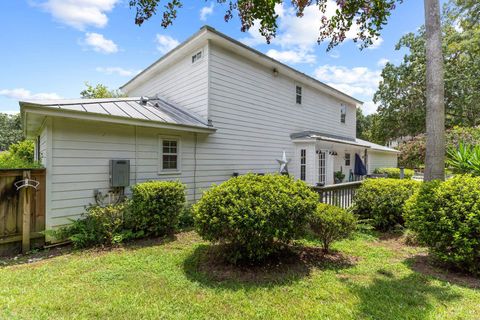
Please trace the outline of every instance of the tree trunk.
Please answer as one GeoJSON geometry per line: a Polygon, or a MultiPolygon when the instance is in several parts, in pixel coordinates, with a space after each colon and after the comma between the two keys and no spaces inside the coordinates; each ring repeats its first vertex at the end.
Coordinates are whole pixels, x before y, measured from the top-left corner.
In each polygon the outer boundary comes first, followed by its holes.
{"type": "Polygon", "coordinates": [[[445,118],[444,95],[444,74],[442,44],[442,34],[440,18],[440,7],[439,0],[424,0],[425,12],[426,40],[426,157],[424,181],[428,181],[436,179],[444,180],[445,176],[445,118]]]}

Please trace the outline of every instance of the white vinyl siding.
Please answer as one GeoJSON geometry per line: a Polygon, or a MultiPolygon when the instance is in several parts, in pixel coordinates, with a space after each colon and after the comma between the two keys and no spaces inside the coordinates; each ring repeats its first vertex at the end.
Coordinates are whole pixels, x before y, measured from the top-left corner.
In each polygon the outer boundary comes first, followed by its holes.
{"type": "Polygon", "coordinates": [[[373,173],[376,168],[396,168],[398,165],[398,156],[396,153],[388,152],[383,152],[379,151],[369,150],[368,153],[368,174],[373,173]]]}
{"type": "Polygon", "coordinates": [[[147,80],[136,85],[125,93],[129,96],[153,96],[158,94],[168,100],[190,110],[207,119],[208,115],[208,61],[205,57],[208,53],[208,47],[206,46],[171,64],[168,68],[155,74],[147,80]],[[192,55],[201,52],[201,56],[192,64],[192,55]]]}

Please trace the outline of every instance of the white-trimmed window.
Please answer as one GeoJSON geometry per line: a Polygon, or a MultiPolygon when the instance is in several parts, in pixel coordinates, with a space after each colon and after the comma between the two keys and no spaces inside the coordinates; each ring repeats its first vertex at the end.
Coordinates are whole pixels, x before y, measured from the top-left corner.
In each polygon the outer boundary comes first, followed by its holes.
{"type": "Polygon", "coordinates": [[[199,51],[192,55],[192,64],[198,61],[202,58],[203,54],[201,49],[200,51],[199,51]]]}
{"type": "Polygon", "coordinates": [[[351,154],[349,153],[345,153],[345,166],[350,166],[351,164],[351,154]]]}
{"type": "Polygon", "coordinates": [[[343,104],[341,104],[340,113],[340,119],[341,123],[346,123],[346,111],[347,113],[346,106],[343,104]]]}
{"type": "Polygon", "coordinates": [[[296,85],[296,104],[302,104],[302,87],[298,85],[296,85]]]}
{"type": "Polygon", "coordinates": [[[181,142],[178,137],[160,136],[159,140],[160,168],[159,173],[179,173],[181,170],[181,148],[181,142]]]}
{"type": "Polygon", "coordinates": [[[307,180],[306,179],[306,149],[301,149],[300,152],[300,179],[303,181],[307,180]]]}

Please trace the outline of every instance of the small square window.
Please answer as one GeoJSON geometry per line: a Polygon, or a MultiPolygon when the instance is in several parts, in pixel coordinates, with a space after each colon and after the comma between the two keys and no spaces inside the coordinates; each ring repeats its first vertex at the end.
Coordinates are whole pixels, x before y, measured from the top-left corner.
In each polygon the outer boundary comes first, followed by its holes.
{"type": "Polygon", "coordinates": [[[192,55],[192,63],[194,63],[201,59],[202,57],[202,51],[197,52],[196,54],[192,55]]]}
{"type": "Polygon", "coordinates": [[[302,87],[300,86],[296,86],[296,103],[298,104],[302,104],[302,87]]]}
{"type": "Polygon", "coordinates": [[[301,149],[300,156],[300,179],[303,181],[307,180],[306,179],[306,149],[301,149]]]}
{"type": "Polygon", "coordinates": [[[340,117],[341,123],[346,123],[346,106],[342,104],[340,110],[340,117]]]}
{"type": "Polygon", "coordinates": [[[351,154],[349,153],[345,153],[345,166],[350,166],[351,164],[351,154]]]}

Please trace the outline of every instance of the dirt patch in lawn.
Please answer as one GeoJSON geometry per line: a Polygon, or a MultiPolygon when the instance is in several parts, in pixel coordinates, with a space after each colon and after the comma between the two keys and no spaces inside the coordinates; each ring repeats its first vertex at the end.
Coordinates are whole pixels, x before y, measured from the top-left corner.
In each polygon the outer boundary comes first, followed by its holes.
{"type": "Polygon", "coordinates": [[[308,276],[314,269],[321,270],[338,270],[354,266],[358,261],[357,257],[348,256],[339,252],[325,253],[321,248],[313,247],[289,247],[261,262],[254,265],[233,265],[225,260],[223,254],[225,247],[217,245],[202,245],[197,247],[188,258],[184,261],[184,269],[188,277],[192,280],[211,286],[223,286],[231,288],[239,285],[258,286],[265,286],[282,285],[287,284],[308,276]]]}

